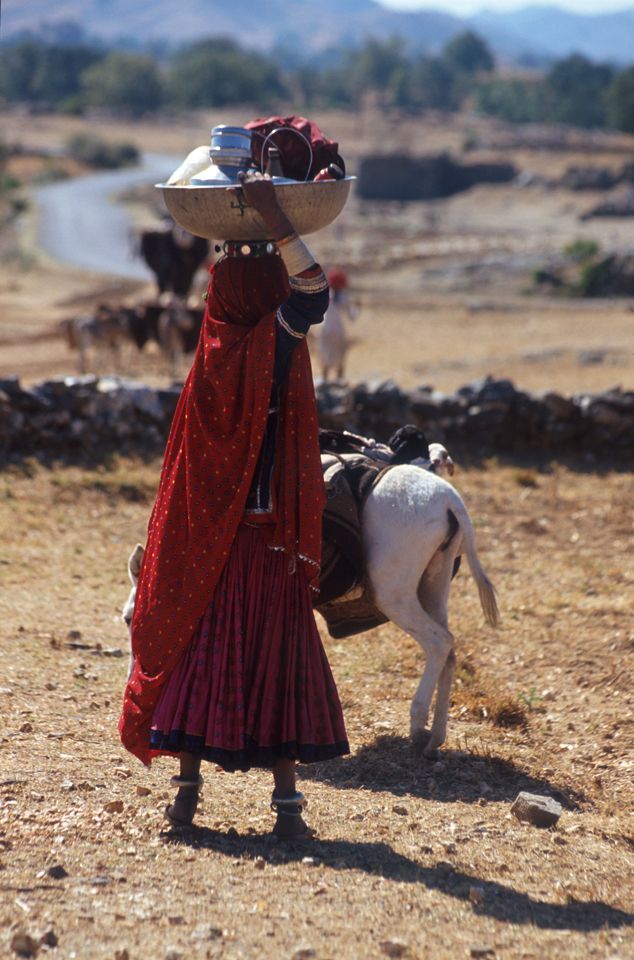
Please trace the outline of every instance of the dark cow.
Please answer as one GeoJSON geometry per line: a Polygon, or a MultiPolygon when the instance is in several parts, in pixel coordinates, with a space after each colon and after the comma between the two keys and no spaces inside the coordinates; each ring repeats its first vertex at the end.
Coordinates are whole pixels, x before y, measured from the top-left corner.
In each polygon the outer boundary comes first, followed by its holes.
{"type": "Polygon", "coordinates": [[[129,335],[140,351],[151,341],[158,344],[161,351],[168,361],[172,375],[176,376],[180,373],[182,361],[185,354],[193,352],[196,348],[200,334],[204,312],[204,307],[189,306],[173,294],[165,293],[158,300],[138,305],[130,314],[128,318],[129,335]]]}
{"type": "Polygon", "coordinates": [[[140,251],[141,255],[156,277],[159,293],[171,292],[183,298],[189,294],[196,271],[204,264],[209,254],[209,244],[207,240],[192,235],[176,224],[170,222],[169,226],[162,229],[144,231],[140,238],[140,251]]]}

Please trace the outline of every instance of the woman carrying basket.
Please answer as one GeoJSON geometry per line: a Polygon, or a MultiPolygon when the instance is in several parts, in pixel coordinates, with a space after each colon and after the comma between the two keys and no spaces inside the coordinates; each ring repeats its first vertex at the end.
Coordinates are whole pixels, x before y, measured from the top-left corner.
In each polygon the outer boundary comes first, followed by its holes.
{"type": "Polygon", "coordinates": [[[277,203],[273,184],[265,174],[242,174],[240,189],[246,202],[261,215],[272,243],[225,243],[225,254],[212,269],[205,317],[195,358],[173,419],[138,585],[132,629],[133,668],[125,693],[119,733],[126,748],[148,765],[153,757],[166,754],[179,756],[178,793],[164,813],[172,825],[191,825],[197,806],[203,758],[230,772],[265,766],[273,771],[274,789],[271,804],[277,815],[273,832],[284,838],[312,836],[302,816],[304,797],[296,791],[295,764],[329,759],[349,752],[338,694],[315,623],[311,599],[318,584],[324,497],[313,382],[305,335],[312,324],[321,322],[329,302],[326,277],[277,203]]]}

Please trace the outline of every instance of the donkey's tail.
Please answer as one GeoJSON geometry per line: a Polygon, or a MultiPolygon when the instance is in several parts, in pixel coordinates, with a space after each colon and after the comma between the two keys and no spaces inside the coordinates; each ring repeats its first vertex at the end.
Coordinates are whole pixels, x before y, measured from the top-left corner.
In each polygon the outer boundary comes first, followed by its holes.
{"type": "Polygon", "coordinates": [[[495,627],[499,625],[500,619],[495,590],[481,564],[476,550],[474,530],[467,510],[463,507],[458,518],[452,510],[448,510],[448,518],[450,526],[450,538],[455,527],[459,526],[462,533],[464,549],[470,570],[478,588],[480,603],[486,620],[491,626],[495,627]]]}

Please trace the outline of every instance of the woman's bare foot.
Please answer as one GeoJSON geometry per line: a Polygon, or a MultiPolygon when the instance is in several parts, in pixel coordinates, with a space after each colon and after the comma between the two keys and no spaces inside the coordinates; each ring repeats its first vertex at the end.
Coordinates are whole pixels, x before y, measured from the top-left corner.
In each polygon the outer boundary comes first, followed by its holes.
{"type": "Polygon", "coordinates": [[[181,785],[179,788],[173,803],[166,806],[164,814],[169,823],[173,826],[191,826],[198,806],[200,784],[195,785],[181,785]]]}
{"type": "Polygon", "coordinates": [[[184,753],[180,754],[180,775],[171,778],[171,785],[179,788],[173,803],[165,807],[164,816],[172,826],[178,826],[182,827],[191,826],[197,809],[200,790],[203,780],[200,774],[200,758],[193,754],[184,753]]]}
{"type": "Polygon", "coordinates": [[[288,797],[278,797],[274,792],[271,802],[271,808],[278,814],[272,833],[280,839],[295,840],[312,839],[315,835],[315,831],[307,825],[303,818],[302,813],[306,803],[302,793],[296,793],[288,797]]]}
{"type": "Polygon", "coordinates": [[[273,828],[273,833],[278,839],[291,840],[307,840],[312,839],[316,836],[316,831],[307,825],[300,813],[292,818],[287,816],[278,814],[276,822],[273,828]]]}

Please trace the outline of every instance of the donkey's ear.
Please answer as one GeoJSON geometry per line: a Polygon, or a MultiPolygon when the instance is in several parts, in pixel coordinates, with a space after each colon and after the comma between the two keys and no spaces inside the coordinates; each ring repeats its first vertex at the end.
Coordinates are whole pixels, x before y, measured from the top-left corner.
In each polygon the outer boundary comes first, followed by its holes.
{"type": "Polygon", "coordinates": [[[128,571],[130,579],[133,585],[136,586],[144,554],[144,549],[143,545],[139,543],[135,547],[128,561],[128,571]]]}

